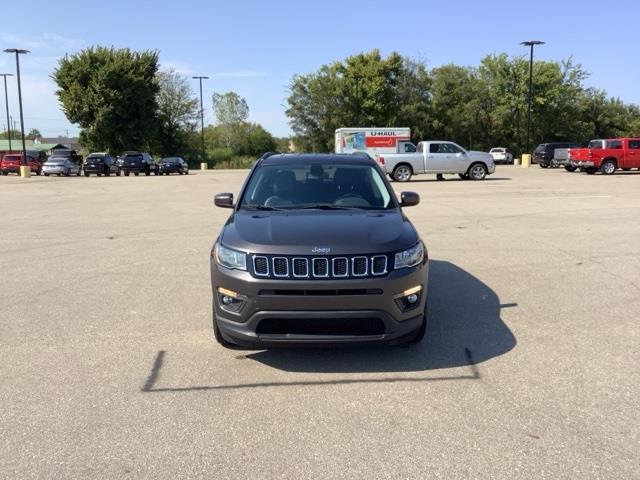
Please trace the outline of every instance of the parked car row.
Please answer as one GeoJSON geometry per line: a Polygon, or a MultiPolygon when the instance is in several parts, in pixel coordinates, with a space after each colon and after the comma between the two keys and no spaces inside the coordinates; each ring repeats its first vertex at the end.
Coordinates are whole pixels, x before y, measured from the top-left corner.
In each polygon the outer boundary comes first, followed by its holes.
{"type": "Polygon", "coordinates": [[[558,142],[539,145],[534,152],[532,160],[543,168],[563,166],[566,170],[572,172],[577,170],[590,174],[600,172],[609,176],[619,169],[626,171],[636,168],[640,171],[640,138],[617,138],[615,139],[592,139],[587,146],[583,148],[579,144],[567,142],[558,142]]]}
{"type": "MultiPolygon", "coordinates": [[[[176,156],[166,157],[156,162],[150,154],[143,152],[130,151],[126,152],[120,157],[114,157],[107,153],[91,153],[83,162],[81,157],[71,155],[66,152],[55,152],[44,162],[28,153],[27,162],[32,174],[48,176],[53,175],[62,176],[79,175],[83,174],[87,177],[94,175],[100,176],[121,175],[129,176],[132,172],[136,176],[140,174],[150,175],[189,174],[188,164],[183,158],[176,156]]],[[[20,153],[5,154],[0,163],[0,170],[4,176],[13,173],[20,174],[20,166],[22,165],[24,156],[20,153]]]]}

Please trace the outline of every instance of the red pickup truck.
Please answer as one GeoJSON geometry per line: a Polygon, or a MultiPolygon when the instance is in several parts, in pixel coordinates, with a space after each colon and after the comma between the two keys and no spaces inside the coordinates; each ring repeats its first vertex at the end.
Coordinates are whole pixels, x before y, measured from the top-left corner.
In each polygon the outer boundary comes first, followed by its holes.
{"type": "Polygon", "coordinates": [[[593,174],[599,171],[607,175],[613,174],[618,169],[629,170],[632,168],[636,168],[640,169],[640,138],[618,138],[620,139],[592,140],[587,148],[571,148],[568,153],[571,167],[579,168],[589,174],[593,174]]]}

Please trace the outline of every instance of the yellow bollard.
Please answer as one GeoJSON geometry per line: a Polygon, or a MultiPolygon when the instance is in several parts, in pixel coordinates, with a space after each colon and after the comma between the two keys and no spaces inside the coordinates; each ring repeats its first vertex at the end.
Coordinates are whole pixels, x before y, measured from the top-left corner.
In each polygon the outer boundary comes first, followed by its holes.
{"type": "Polygon", "coordinates": [[[21,165],[20,168],[20,176],[23,178],[29,178],[31,177],[31,173],[30,166],[26,165],[21,165]]]}
{"type": "Polygon", "coordinates": [[[207,170],[208,168],[208,164],[206,162],[202,162],[200,165],[200,169],[203,170],[207,170]]]}
{"type": "Polygon", "coordinates": [[[527,168],[530,166],[531,162],[531,154],[522,154],[522,157],[521,168],[527,168]]]}

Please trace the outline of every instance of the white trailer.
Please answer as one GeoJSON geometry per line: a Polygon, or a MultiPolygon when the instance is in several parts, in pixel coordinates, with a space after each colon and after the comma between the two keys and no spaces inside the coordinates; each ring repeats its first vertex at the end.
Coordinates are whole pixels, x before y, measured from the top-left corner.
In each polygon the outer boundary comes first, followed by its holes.
{"type": "Polygon", "coordinates": [[[406,127],[396,128],[378,128],[373,127],[369,128],[340,128],[335,130],[335,153],[342,153],[365,152],[376,160],[381,154],[409,153],[413,153],[417,150],[415,146],[410,140],[410,128],[406,127]]]}

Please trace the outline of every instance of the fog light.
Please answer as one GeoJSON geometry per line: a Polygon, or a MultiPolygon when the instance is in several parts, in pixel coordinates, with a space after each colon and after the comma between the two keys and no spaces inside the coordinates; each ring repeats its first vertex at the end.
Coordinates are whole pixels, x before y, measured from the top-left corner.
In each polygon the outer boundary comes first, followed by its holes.
{"type": "Polygon", "coordinates": [[[222,287],[218,287],[218,301],[220,308],[226,311],[234,313],[238,313],[242,309],[246,302],[247,299],[248,298],[234,291],[226,289],[222,287]]]}
{"type": "Polygon", "coordinates": [[[408,289],[396,295],[395,296],[395,302],[398,307],[403,313],[412,309],[418,306],[420,299],[422,290],[422,286],[419,285],[408,289]]]}

